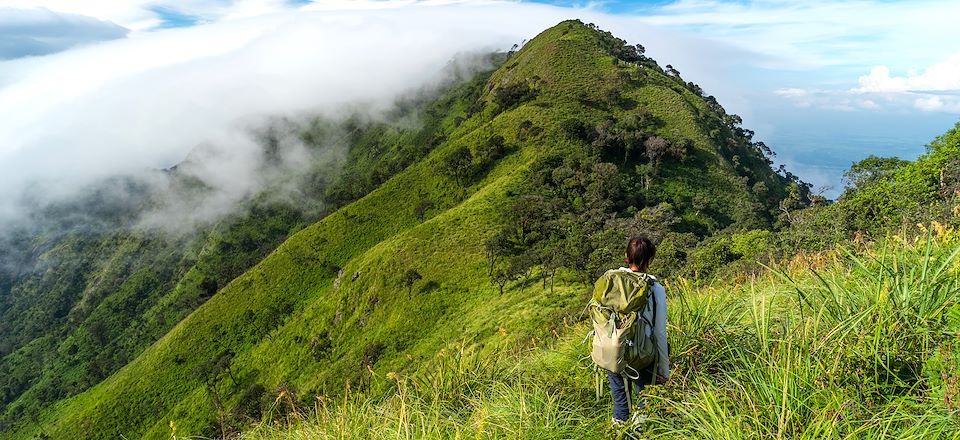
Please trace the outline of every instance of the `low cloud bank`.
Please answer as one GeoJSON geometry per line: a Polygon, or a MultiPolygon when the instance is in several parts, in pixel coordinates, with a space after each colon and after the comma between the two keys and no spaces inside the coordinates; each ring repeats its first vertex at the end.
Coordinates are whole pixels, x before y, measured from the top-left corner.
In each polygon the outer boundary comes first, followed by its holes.
{"type": "Polygon", "coordinates": [[[29,9],[17,9],[6,7],[0,7],[0,60],[12,59],[28,56],[44,55],[62,51],[78,45],[122,38],[128,34],[128,29],[108,21],[104,21],[81,15],[66,13],[56,13],[43,8],[29,9]]]}
{"type": "MultiPolygon", "coordinates": [[[[294,121],[312,115],[334,119],[359,109],[375,118],[405,94],[441,83],[450,74],[443,68],[459,55],[507,49],[563,20],[576,17],[596,23],[622,37],[648,46],[648,53],[687,70],[689,79],[705,78],[704,88],[723,99],[723,91],[715,91],[729,78],[717,72],[738,58],[739,50],[641,25],[634,19],[608,16],[591,11],[534,4],[501,3],[433,5],[386,2],[362,2],[354,4],[316,4],[297,10],[283,10],[247,18],[232,18],[193,27],[131,33],[127,38],[76,48],[55,54],[0,62],[0,140],[0,226],[28,222],[37,209],[74,200],[84,191],[110,179],[132,180],[155,187],[167,185],[156,171],[175,166],[194,153],[182,171],[190,173],[211,189],[210,199],[185,205],[183,200],[168,200],[166,206],[180,206],[170,215],[159,213],[143,220],[150,225],[183,223],[185,211],[198,220],[217,218],[243,199],[299,166],[314,152],[297,145],[295,136],[284,136],[288,154],[278,167],[265,167],[255,134],[269,118],[284,117],[294,121]],[[203,205],[204,210],[186,208],[203,205]]],[[[342,153],[326,152],[323,160],[335,160],[342,153]]]]}
{"type": "MultiPolygon", "coordinates": [[[[449,10],[442,8],[414,8],[386,13],[362,14],[354,12],[293,12],[134,35],[127,39],[72,50],[54,55],[0,63],[5,74],[0,81],[0,111],[6,116],[0,124],[0,205],[0,218],[5,223],[28,220],[32,210],[51,204],[67,203],[110,178],[136,179],[159,189],[170,184],[161,170],[184,162],[177,172],[199,179],[209,190],[208,200],[190,202],[206,211],[176,210],[193,214],[191,220],[212,219],[270,182],[319,158],[288,133],[279,137],[284,153],[276,165],[264,167],[263,149],[257,135],[274,115],[315,115],[336,119],[348,111],[379,115],[403,94],[444,81],[444,66],[460,53],[508,47],[518,40],[516,33],[497,32],[446,20],[449,10]]],[[[155,213],[144,221],[152,224],[185,220],[180,214],[167,219],[155,213]]],[[[165,202],[168,207],[188,202],[174,194],[165,202]]],[[[332,161],[341,153],[342,145],[323,153],[332,161]]]]}

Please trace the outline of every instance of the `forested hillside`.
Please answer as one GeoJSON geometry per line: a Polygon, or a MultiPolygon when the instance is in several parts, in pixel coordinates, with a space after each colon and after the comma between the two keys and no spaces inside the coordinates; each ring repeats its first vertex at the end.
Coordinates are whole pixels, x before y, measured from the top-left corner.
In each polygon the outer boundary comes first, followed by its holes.
{"type": "MultiPolygon", "coordinates": [[[[251,197],[239,214],[186,235],[129,228],[120,216],[94,228],[27,231],[11,239],[6,268],[0,282],[4,419],[0,432],[13,438],[146,438],[243,436],[448,438],[459,437],[603,438],[609,422],[604,403],[595,403],[588,365],[582,361],[583,309],[594,276],[620,263],[624,237],[645,232],[659,243],[655,267],[670,289],[671,338],[678,379],[653,391],[650,434],[694,438],[869,436],[905,433],[919,437],[952,433],[957,363],[946,335],[956,335],[956,295],[953,168],[958,146],[956,129],[931,144],[929,153],[915,162],[870,158],[852,167],[849,187],[834,204],[814,195],[796,175],[773,167],[772,152],[714,99],[670,66],[661,67],[637,46],[580,21],[566,21],[538,35],[517,51],[492,57],[493,67],[434,94],[404,103],[385,121],[319,119],[298,133],[306,143],[323,149],[334,139],[349,147],[343,159],[294,178],[303,198],[279,204],[268,192],[251,197]],[[866,243],[896,230],[905,241],[925,234],[914,225],[936,219],[941,230],[917,244],[866,243]],[[909,304],[910,314],[897,315],[895,305],[909,304]],[[904,338],[887,346],[894,333],[904,338]]],[[[134,211],[150,208],[150,193],[128,208],[134,211]]]]}

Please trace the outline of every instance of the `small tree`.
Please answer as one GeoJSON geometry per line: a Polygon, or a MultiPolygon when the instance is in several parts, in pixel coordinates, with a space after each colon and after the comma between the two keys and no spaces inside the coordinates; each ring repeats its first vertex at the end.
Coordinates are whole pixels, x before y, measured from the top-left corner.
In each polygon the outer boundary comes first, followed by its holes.
{"type": "Polygon", "coordinates": [[[494,135],[489,138],[477,146],[476,157],[479,159],[481,168],[489,166],[494,162],[502,157],[506,151],[505,140],[501,135],[494,135]]]}
{"type": "Polygon", "coordinates": [[[860,161],[852,164],[849,170],[845,172],[843,176],[848,186],[853,188],[862,187],[870,183],[883,179],[890,179],[896,170],[910,162],[894,157],[880,157],[872,155],[860,161]]]}
{"type": "Polygon", "coordinates": [[[519,124],[518,128],[517,139],[521,141],[525,140],[529,134],[533,131],[534,126],[531,120],[524,120],[519,124]]]}
{"type": "Polygon", "coordinates": [[[333,348],[333,343],[327,330],[322,330],[310,340],[311,354],[316,361],[321,361],[326,354],[333,348]]]}
{"type": "Polygon", "coordinates": [[[434,204],[432,200],[428,198],[424,198],[414,207],[413,212],[414,216],[419,220],[423,220],[425,216],[426,212],[433,208],[434,204]]]}
{"type": "Polygon", "coordinates": [[[645,207],[640,210],[635,214],[628,227],[631,234],[644,234],[656,241],[660,240],[678,224],[680,220],[672,205],[664,202],[655,206],[645,207]]]}
{"type": "Polygon", "coordinates": [[[495,90],[493,96],[493,101],[502,109],[506,109],[533,98],[537,93],[524,82],[520,82],[499,87],[495,90]]]}
{"type": "Polygon", "coordinates": [[[505,287],[507,284],[519,278],[518,267],[513,261],[505,267],[495,269],[491,277],[491,282],[499,288],[499,294],[503,295],[505,287]]]}
{"type": "Polygon", "coordinates": [[[800,186],[794,182],[791,182],[787,187],[787,195],[779,202],[779,209],[783,214],[788,224],[793,224],[793,212],[804,207],[803,199],[800,190],[800,186]]]}
{"type": "Polygon", "coordinates": [[[576,118],[570,118],[560,122],[560,127],[563,131],[565,133],[572,138],[586,142],[592,142],[596,136],[596,132],[586,123],[576,118]]]}
{"type": "Polygon", "coordinates": [[[422,275],[414,269],[408,269],[403,275],[401,279],[403,286],[408,289],[408,297],[412,296],[412,289],[414,285],[418,280],[422,279],[422,275]]]}
{"type": "Polygon", "coordinates": [[[656,168],[660,166],[666,157],[670,154],[671,144],[669,140],[660,136],[651,136],[644,141],[644,145],[647,157],[652,165],[656,168]]]}
{"type": "Polygon", "coordinates": [[[460,146],[450,153],[444,159],[444,166],[443,171],[447,174],[455,178],[458,184],[461,186],[468,175],[472,165],[473,159],[473,155],[468,147],[460,146]]]}
{"type": "Polygon", "coordinates": [[[227,373],[234,385],[238,385],[230,366],[235,353],[231,350],[227,349],[220,352],[211,358],[195,365],[190,372],[191,376],[203,382],[210,396],[212,404],[217,412],[218,424],[220,428],[222,437],[226,438],[229,432],[228,422],[227,424],[228,415],[224,406],[223,397],[219,388],[219,384],[224,374],[227,373]]]}

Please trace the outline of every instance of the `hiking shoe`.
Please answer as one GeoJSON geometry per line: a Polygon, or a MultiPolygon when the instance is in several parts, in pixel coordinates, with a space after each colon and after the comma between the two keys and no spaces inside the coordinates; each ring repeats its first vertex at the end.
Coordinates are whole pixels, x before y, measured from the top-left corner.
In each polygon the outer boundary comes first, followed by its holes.
{"type": "Polygon", "coordinates": [[[637,412],[633,412],[628,420],[611,419],[611,425],[615,438],[623,438],[633,433],[642,431],[647,419],[647,415],[637,412]]]}
{"type": "Polygon", "coordinates": [[[636,430],[640,429],[647,421],[647,415],[642,413],[636,412],[632,412],[629,422],[631,429],[636,430]]]}
{"type": "Polygon", "coordinates": [[[629,420],[620,420],[612,417],[611,422],[611,430],[614,439],[624,439],[627,434],[632,430],[629,420]]]}

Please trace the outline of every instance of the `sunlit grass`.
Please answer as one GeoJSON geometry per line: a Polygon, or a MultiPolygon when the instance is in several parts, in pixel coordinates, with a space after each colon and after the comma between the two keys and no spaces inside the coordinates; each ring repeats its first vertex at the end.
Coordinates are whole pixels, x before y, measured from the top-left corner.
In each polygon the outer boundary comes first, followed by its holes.
{"type": "Polygon", "coordinates": [[[593,405],[593,414],[560,393],[554,393],[539,379],[524,374],[516,364],[517,354],[490,357],[462,347],[454,351],[440,353],[431,367],[410,376],[389,372],[376,378],[392,382],[394,390],[380,397],[348,392],[336,401],[318,400],[307,422],[301,422],[303,415],[286,415],[283,420],[266,421],[240,438],[249,439],[329,439],[352,438],[401,439],[504,438],[591,438],[602,427],[597,424],[600,408],[593,405]]]}
{"type": "MultiPolygon", "coordinates": [[[[960,405],[954,400],[960,369],[952,352],[959,330],[949,316],[958,313],[957,257],[960,249],[956,234],[949,232],[911,243],[897,238],[856,251],[841,250],[806,259],[817,264],[802,265],[794,261],[772,266],[766,273],[732,284],[696,287],[681,280],[670,286],[670,334],[675,372],[670,385],[647,388],[648,422],[641,430],[627,434],[632,438],[790,439],[853,438],[960,438],[960,405]],[[935,385],[928,377],[944,378],[935,385]]],[[[392,381],[388,393],[376,396],[348,392],[341,401],[319,401],[311,414],[292,419],[264,423],[241,436],[245,439],[410,438],[616,438],[609,426],[609,393],[596,403],[585,345],[580,344],[581,323],[568,328],[565,336],[549,347],[526,351],[504,350],[494,356],[482,356],[470,348],[441,352],[430,366],[405,376],[394,373],[375,373],[377,380],[392,381]]]]}

